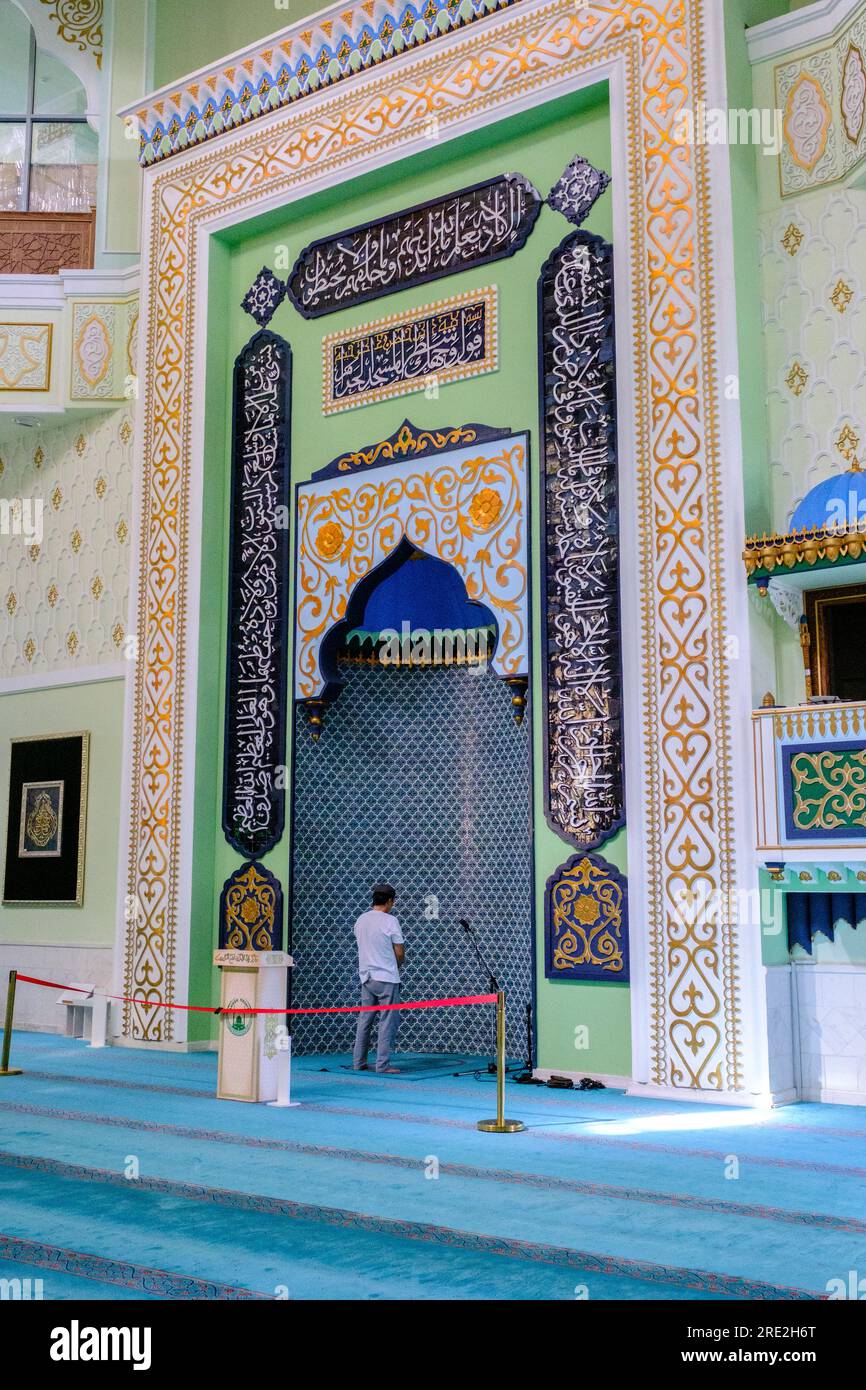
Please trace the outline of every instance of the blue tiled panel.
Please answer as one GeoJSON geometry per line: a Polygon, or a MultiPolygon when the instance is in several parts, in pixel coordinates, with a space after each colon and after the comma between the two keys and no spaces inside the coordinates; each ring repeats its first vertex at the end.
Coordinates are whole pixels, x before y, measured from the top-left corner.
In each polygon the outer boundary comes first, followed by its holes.
{"type": "MultiPolygon", "coordinates": [[[[379,878],[394,883],[399,891],[397,910],[408,945],[402,998],[423,999],[486,991],[486,980],[456,919],[464,916],[478,928],[483,950],[508,993],[507,1045],[510,1057],[525,1053],[525,1005],[532,995],[532,909],[529,720],[518,726],[511,715],[511,691],[486,669],[404,669],[342,665],[346,686],[328,711],[320,743],[312,743],[302,712],[298,716],[295,761],[293,880],[290,924],[295,1006],[330,1006],[356,1002],[359,987],[352,925],[369,903],[369,888],[379,878]]],[[[403,1013],[398,1046],[413,1051],[484,1053],[491,1048],[493,1007],[477,1007],[403,1013]]],[[[345,1050],[354,1031],[354,1016],[297,1018],[294,1041],[299,1052],[345,1050]]]]}

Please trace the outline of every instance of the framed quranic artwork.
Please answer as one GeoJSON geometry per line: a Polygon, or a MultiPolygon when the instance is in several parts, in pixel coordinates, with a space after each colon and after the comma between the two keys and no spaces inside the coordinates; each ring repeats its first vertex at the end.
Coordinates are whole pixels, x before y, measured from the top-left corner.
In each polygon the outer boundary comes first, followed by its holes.
{"type": "Polygon", "coordinates": [[[11,741],[7,837],[3,905],[53,906],[81,906],[83,902],[89,748],[89,732],[27,737],[11,741]]]}

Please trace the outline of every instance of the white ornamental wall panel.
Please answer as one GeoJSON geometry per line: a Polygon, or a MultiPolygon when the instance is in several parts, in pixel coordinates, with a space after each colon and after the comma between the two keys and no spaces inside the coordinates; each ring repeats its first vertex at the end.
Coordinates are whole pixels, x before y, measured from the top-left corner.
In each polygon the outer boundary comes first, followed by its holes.
{"type": "Polygon", "coordinates": [[[0,587],[0,679],[94,666],[117,661],[122,655],[126,635],[131,549],[131,467],[133,428],[128,410],[76,420],[51,430],[19,430],[14,437],[0,441],[0,505],[2,564],[0,587]]]}
{"type": "Polygon", "coordinates": [[[830,42],[817,43],[813,51],[779,63],[774,70],[776,101],[783,117],[783,137],[780,155],[780,186],[783,197],[793,197],[811,189],[843,179],[866,157],[866,6],[862,6],[845,29],[830,42]]]}
{"type": "Polygon", "coordinates": [[[846,471],[853,457],[861,458],[866,436],[866,192],[836,189],[828,194],[811,194],[763,216],[760,223],[773,531],[786,533],[794,509],[810,488],[832,474],[846,471]]]}

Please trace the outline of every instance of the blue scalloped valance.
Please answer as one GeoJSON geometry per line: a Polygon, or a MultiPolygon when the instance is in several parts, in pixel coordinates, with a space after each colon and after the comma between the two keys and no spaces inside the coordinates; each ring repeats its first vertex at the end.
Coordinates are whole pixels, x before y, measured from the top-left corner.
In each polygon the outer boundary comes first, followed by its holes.
{"type": "Polygon", "coordinates": [[[789,949],[797,945],[812,954],[812,940],[818,931],[832,941],[836,929],[841,926],[857,927],[866,925],[866,893],[826,892],[786,893],[787,928],[789,949]]]}

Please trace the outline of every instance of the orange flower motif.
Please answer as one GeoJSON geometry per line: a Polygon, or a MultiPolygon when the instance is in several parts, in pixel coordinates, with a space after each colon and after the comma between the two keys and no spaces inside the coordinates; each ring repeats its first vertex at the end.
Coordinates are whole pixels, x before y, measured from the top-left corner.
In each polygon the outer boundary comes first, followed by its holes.
{"type": "Polygon", "coordinates": [[[484,488],[476,494],[469,505],[469,512],[472,520],[477,527],[482,530],[488,530],[496,523],[502,509],[502,500],[499,494],[491,488],[484,488]]]}
{"type": "Polygon", "coordinates": [[[333,559],[343,545],[344,535],[342,528],[337,522],[332,521],[324,523],[319,529],[316,538],[316,547],[320,555],[327,560],[333,559]]]}

